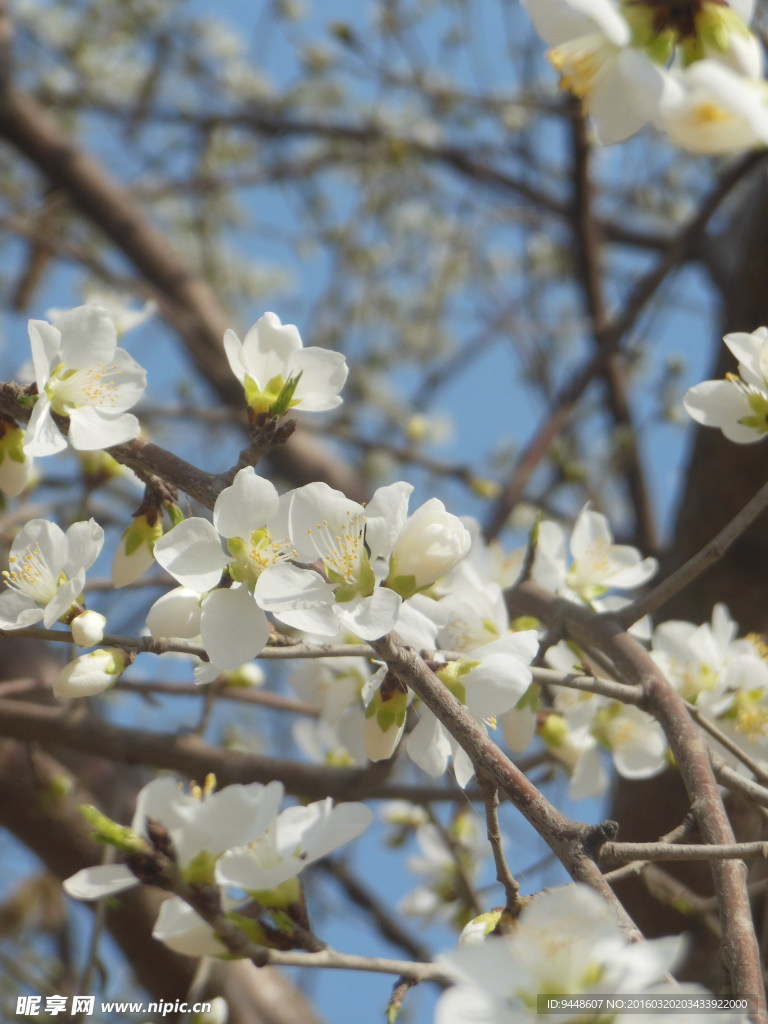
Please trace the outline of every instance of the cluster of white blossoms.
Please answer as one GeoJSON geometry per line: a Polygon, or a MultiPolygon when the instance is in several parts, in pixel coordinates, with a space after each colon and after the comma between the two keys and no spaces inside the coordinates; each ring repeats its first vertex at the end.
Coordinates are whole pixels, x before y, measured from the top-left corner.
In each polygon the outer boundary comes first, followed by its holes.
{"type": "Polygon", "coordinates": [[[754,0],[689,0],[685,3],[663,3],[647,0],[524,0],[524,4],[539,34],[550,47],[547,56],[561,77],[561,86],[576,95],[593,118],[600,141],[605,145],[625,140],[648,123],[666,134],[674,144],[694,152],[715,154],[741,150],[768,144],[768,89],[763,78],[762,48],[749,26],[755,7],[754,0]]]}
{"type": "MultiPolygon", "coordinates": [[[[92,809],[84,809],[99,838],[127,853],[127,864],[106,864],[81,870],[64,882],[66,893],[79,900],[93,900],[114,895],[139,884],[148,860],[161,853],[172,861],[183,882],[215,890],[228,920],[239,926],[251,940],[268,947],[291,934],[290,920],[303,929],[307,920],[299,875],[305,867],[361,835],[372,821],[372,812],[362,803],[333,804],[331,799],[278,810],[284,794],[282,783],[232,785],[215,792],[215,779],[210,775],[203,786],[187,792],[169,776],[155,779],[140,791],[130,830],[116,824],[92,809]]],[[[230,955],[214,930],[184,901],[175,895],[162,904],[152,935],[177,952],[191,956],[230,955]]],[[[155,869],[162,874],[162,864],[155,869]]]]}
{"type": "MultiPolygon", "coordinates": [[[[508,923],[509,934],[483,936],[484,929],[470,924],[465,931],[465,941],[441,960],[457,982],[439,999],[434,1024],[532,1024],[542,1019],[538,999],[563,997],[562,1008],[553,1015],[567,1024],[630,1024],[636,1016],[604,1007],[596,1009],[588,997],[633,995],[666,996],[707,996],[706,989],[690,985],[678,986],[667,979],[680,958],[685,940],[678,936],[633,943],[624,933],[612,909],[592,890],[578,883],[562,889],[545,891],[527,903],[516,922],[508,923]]],[[[698,1014],[660,1011],[645,1015],[656,1024],[693,1024],[703,1018],[698,1014]]],[[[707,1012],[706,1018],[724,1024],[746,1021],[746,1014],[707,1012]]],[[[492,928],[495,922],[489,913],[485,925],[492,928]]]]}

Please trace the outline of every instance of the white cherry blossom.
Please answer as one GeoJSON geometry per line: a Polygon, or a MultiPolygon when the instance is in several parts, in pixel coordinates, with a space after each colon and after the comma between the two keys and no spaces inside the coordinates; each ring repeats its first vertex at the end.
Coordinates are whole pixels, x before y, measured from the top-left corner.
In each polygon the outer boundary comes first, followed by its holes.
{"type": "Polygon", "coordinates": [[[538,32],[550,46],[547,57],[561,76],[561,86],[578,96],[594,119],[600,141],[605,144],[622,141],[637,132],[648,120],[642,93],[637,84],[638,64],[651,64],[644,55],[630,49],[631,28],[617,4],[609,0],[525,0],[524,4],[538,32]]]}
{"type": "Polygon", "coordinates": [[[231,885],[250,892],[260,892],[273,889],[294,878],[308,865],[362,834],[374,818],[368,806],[361,803],[344,803],[335,805],[330,797],[304,806],[292,806],[282,811],[271,826],[258,838],[241,847],[231,849],[220,858],[216,866],[216,878],[220,885],[231,885]]]}
{"type": "Polygon", "coordinates": [[[244,388],[247,403],[254,413],[286,412],[291,407],[314,413],[334,408],[342,402],[340,393],[349,372],[343,354],[317,347],[304,348],[297,328],[291,324],[283,325],[276,314],[267,312],[250,328],[242,342],[233,330],[227,330],[224,336],[224,347],[231,369],[244,388]],[[289,387],[295,381],[295,388],[287,399],[284,390],[289,387]]]}
{"type": "Polygon", "coordinates": [[[27,427],[24,450],[30,456],[45,456],[64,450],[68,443],[53,419],[53,412],[69,418],[68,441],[74,448],[85,451],[97,450],[128,441],[138,436],[141,428],[136,417],[127,412],[142,397],[146,384],[146,373],[127,352],[117,346],[117,330],[107,312],[99,306],[84,305],[62,314],[53,325],[41,320],[29,320],[29,331],[35,380],[39,394],[27,427]]]}
{"type": "Polygon", "coordinates": [[[643,558],[636,549],[628,545],[617,545],[613,543],[613,536],[607,518],[586,506],[578,516],[571,535],[570,548],[573,560],[565,579],[567,588],[584,601],[591,602],[600,597],[610,589],[631,589],[642,585],[652,578],[659,566],[654,558],[643,558]]]}
{"type": "MultiPolygon", "coordinates": [[[[468,657],[448,664],[436,674],[463,705],[481,728],[485,729],[487,723],[495,724],[495,717],[515,706],[531,684],[530,663],[538,649],[538,636],[534,630],[507,634],[498,640],[470,652],[468,657]]],[[[474,768],[468,755],[453,737],[427,708],[421,707],[419,721],[408,737],[406,749],[410,758],[431,776],[436,777],[444,772],[451,756],[458,784],[465,787],[474,774],[474,768]]]]}
{"type": "Polygon", "coordinates": [[[276,565],[265,570],[256,584],[256,597],[261,606],[287,625],[325,637],[335,636],[342,628],[365,640],[377,639],[393,629],[402,599],[394,590],[378,585],[387,578],[390,556],[407,515],[407,505],[412,486],[403,481],[378,489],[365,507],[323,483],[314,483],[296,489],[287,496],[286,528],[298,561],[317,566],[322,574],[290,565],[276,565]]]}
{"type": "MultiPolygon", "coordinates": [[[[612,909],[595,892],[580,883],[538,894],[522,911],[511,935],[491,936],[479,943],[465,943],[440,959],[455,976],[458,984],[440,996],[434,1024],[465,1024],[469,1020],[490,1024],[526,1024],[538,1020],[537,997],[541,992],[550,995],[629,994],[642,993],[662,982],[681,956],[683,939],[674,937],[631,943],[612,909]]],[[[565,1021],[584,1020],[583,1009],[558,1016],[565,1021]]]]}
{"type": "MultiPolygon", "coordinates": [[[[213,882],[215,863],[226,850],[256,840],[273,822],[283,795],[283,783],[232,785],[213,793],[210,788],[216,781],[210,776],[206,787],[188,793],[171,777],[157,778],[143,788],[138,795],[131,828],[138,837],[146,836],[147,819],[158,822],[167,830],[174,846],[182,873],[191,872],[196,882],[213,882]]],[[[83,869],[64,882],[65,891],[75,899],[91,900],[118,893],[138,885],[139,881],[126,865],[110,864],[83,869]]]]}
{"type": "MultiPolygon", "coordinates": [[[[213,664],[222,669],[236,668],[256,655],[266,643],[269,629],[266,616],[254,599],[253,592],[260,575],[266,568],[295,554],[286,536],[279,532],[282,528],[279,517],[280,499],[273,485],[248,467],[239,471],[230,487],[224,489],[215,502],[213,522],[197,517],[183,520],[154,544],[154,558],[184,587],[203,598],[199,626],[203,643],[213,664]],[[232,587],[216,589],[225,571],[232,581],[232,587]]],[[[169,628],[174,615],[181,611],[178,593],[173,608],[168,605],[153,614],[153,631],[169,628]]],[[[301,581],[308,589],[313,582],[311,573],[303,572],[301,581]]],[[[187,612],[194,612],[188,595],[183,596],[187,612]]],[[[191,620],[184,629],[193,628],[191,620]]]]}
{"type": "Polygon", "coordinates": [[[700,382],[688,390],[683,401],[687,413],[700,424],[719,428],[726,438],[737,443],[752,443],[762,439],[768,431],[768,328],[760,327],[751,333],[739,332],[726,335],[723,341],[739,362],[738,375],[728,374],[725,379],[700,382]]]}
{"type": "Polygon", "coordinates": [[[654,120],[657,127],[666,133],[673,143],[693,152],[708,154],[736,152],[768,144],[768,90],[764,82],[746,76],[716,60],[708,59],[698,61],[686,68],[664,72],[654,120]]]}
{"type": "Polygon", "coordinates": [[[3,572],[7,589],[0,596],[0,628],[13,630],[32,625],[41,620],[47,629],[66,615],[81,595],[85,581],[85,573],[94,563],[103,545],[104,535],[102,528],[92,519],[72,524],[65,533],[55,524],[45,519],[35,519],[27,523],[18,533],[12,544],[9,556],[9,569],[3,572]]]}

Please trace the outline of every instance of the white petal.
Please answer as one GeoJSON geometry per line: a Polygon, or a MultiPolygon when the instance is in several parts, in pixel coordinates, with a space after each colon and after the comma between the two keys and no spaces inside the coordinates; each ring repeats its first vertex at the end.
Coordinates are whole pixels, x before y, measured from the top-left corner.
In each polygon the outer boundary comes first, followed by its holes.
{"type": "Polygon", "coordinates": [[[40,394],[44,393],[45,386],[50,376],[51,364],[54,358],[58,356],[61,340],[61,336],[57,328],[44,321],[38,320],[30,320],[28,325],[35,379],[40,394]]]}
{"type": "Polygon", "coordinates": [[[103,449],[129,441],[139,436],[141,430],[139,420],[131,413],[122,413],[114,416],[103,413],[91,406],[81,406],[70,411],[69,441],[76,450],[91,451],[103,449]]]}
{"type": "Polygon", "coordinates": [[[25,435],[24,450],[28,455],[35,457],[42,457],[58,453],[67,447],[67,442],[52,419],[50,401],[44,392],[38,398],[32,411],[25,435]]]}
{"type": "Polygon", "coordinates": [[[396,621],[401,604],[401,598],[393,591],[383,587],[378,587],[371,596],[350,602],[337,604],[337,612],[340,622],[363,640],[372,640],[380,638],[392,630],[396,621]]]}
{"type": "Polygon", "coordinates": [[[348,374],[348,369],[345,358],[341,353],[311,346],[292,356],[292,368],[293,374],[301,372],[301,377],[294,393],[294,399],[304,411],[320,412],[337,407],[342,401],[339,393],[342,389],[348,374]]]}
{"type": "Polygon", "coordinates": [[[409,499],[414,487],[411,484],[400,481],[384,487],[378,488],[365,509],[366,527],[365,538],[372,557],[388,557],[392,551],[406,521],[409,499]]]}
{"type": "Polygon", "coordinates": [[[29,597],[11,590],[7,590],[0,595],[0,629],[18,629],[33,625],[43,619],[43,611],[36,602],[29,597]]]}
{"type": "Polygon", "coordinates": [[[261,528],[270,521],[277,511],[278,503],[278,494],[272,483],[256,474],[251,466],[239,471],[230,487],[225,488],[216,500],[213,519],[216,529],[223,537],[249,539],[253,530],[261,528]]]}
{"type": "Polygon", "coordinates": [[[57,319],[56,326],[61,333],[61,361],[71,368],[86,368],[100,363],[105,364],[110,363],[117,347],[117,332],[112,320],[103,308],[93,305],[82,305],[61,314],[57,319]]]}
{"type": "Polygon", "coordinates": [[[70,576],[80,568],[87,570],[92,567],[102,549],[104,541],[104,529],[92,518],[86,521],[80,521],[73,524],[66,530],[66,537],[68,548],[68,555],[62,570],[70,576]]]}
{"type": "Polygon", "coordinates": [[[223,342],[226,355],[232,371],[242,385],[245,379],[245,373],[241,356],[242,344],[236,333],[231,329],[227,329],[224,335],[223,342]]]}
{"type": "Polygon", "coordinates": [[[283,811],[277,819],[276,844],[281,856],[298,856],[304,864],[323,857],[340,846],[358,837],[373,822],[373,814],[367,806],[361,803],[343,803],[334,807],[330,797],[303,807],[298,806],[290,807],[283,811]]]}
{"type": "Polygon", "coordinates": [[[222,572],[229,560],[222,549],[218,533],[208,521],[195,516],[180,523],[157,541],[154,548],[155,560],[180,583],[202,594],[219,584],[222,572]]]}
{"type": "Polygon", "coordinates": [[[125,865],[117,864],[110,864],[91,867],[81,870],[63,882],[63,889],[73,898],[89,901],[116,894],[138,885],[138,880],[125,865]]]}
{"type": "Polygon", "coordinates": [[[719,381],[705,381],[689,389],[684,397],[683,402],[686,412],[696,421],[706,426],[718,427],[728,439],[737,443],[752,443],[760,440],[764,436],[759,431],[738,422],[743,418],[751,414],[745,395],[736,384],[726,380],[719,381]]]}
{"type": "Polygon", "coordinates": [[[421,718],[409,736],[406,747],[409,758],[431,776],[436,778],[445,771],[452,750],[447,732],[432,713],[422,707],[421,718]]]}
{"type": "Polygon", "coordinates": [[[194,957],[213,956],[222,956],[227,954],[226,948],[211,927],[187,904],[177,897],[172,897],[161,905],[152,933],[153,937],[174,951],[183,955],[194,957]]]}
{"type": "Polygon", "coordinates": [[[180,587],[160,597],[148,611],[146,619],[147,625],[153,638],[166,637],[175,637],[185,639],[193,639],[199,635],[201,614],[200,596],[197,592],[185,587],[180,587]]]}
{"type": "Polygon", "coordinates": [[[262,650],[269,636],[269,627],[265,614],[257,605],[253,597],[245,587],[214,590],[203,602],[201,621],[201,638],[212,663],[223,669],[234,669],[249,661],[262,650]]]}

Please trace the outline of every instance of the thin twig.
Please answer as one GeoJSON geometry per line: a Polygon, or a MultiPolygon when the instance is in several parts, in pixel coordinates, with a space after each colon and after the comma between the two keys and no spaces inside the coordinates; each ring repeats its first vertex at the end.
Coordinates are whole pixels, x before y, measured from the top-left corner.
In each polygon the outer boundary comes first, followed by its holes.
{"type": "Polygon", "coordinates": [[[618,612],[615,617],[626,627],[659,608],[668,600],[700,576],[709,566],[722,557],[731,545],[758,517],[768,506],[768,483],[766,483],[729,523],[700,551],[667,577],[649,592],[618,612]]]}
{"type": "Polygon", "coordinates": [[[487,836],[490,843],[495,865],[497,879],[504,889],[505,893],[505,908],[513,917],[517,917],[520,907],[520,887],[510,870],[505,858],[498,816],[498,792],[492,784],[488,786],[484,802],[487,828],[487,836]]]}

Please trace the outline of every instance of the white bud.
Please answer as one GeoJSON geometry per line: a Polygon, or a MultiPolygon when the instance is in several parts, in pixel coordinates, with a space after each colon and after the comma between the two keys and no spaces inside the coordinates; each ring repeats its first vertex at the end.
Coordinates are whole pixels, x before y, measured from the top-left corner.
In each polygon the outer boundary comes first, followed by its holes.
{"type": "Polygon", "coordinates": [[[425,588],[452,570],[467,554],[471,545],[471,535],[458,517],[447,512],[440,499],[433,498],[424,503],[405,523],[394,549],[392,576],[414,576],[417,589],[425,588]]]}
{"type": "Polygon", "coordinates": [[[70,624],[73,640],[79,647],[89,647],[101,642],[104,635],[106,624],[106,616],[91,610],[83,612],[74,618],[70,624]]]}
{"type": "Polygon", "coordinates": [[[99,649],[74,660],[63,668],[54,684],[53,691],[56,697],[72,698],[91,696],[101,692],[113,685],[125,667],[125,657],[120,651],[113,649],[99,649]]]}

